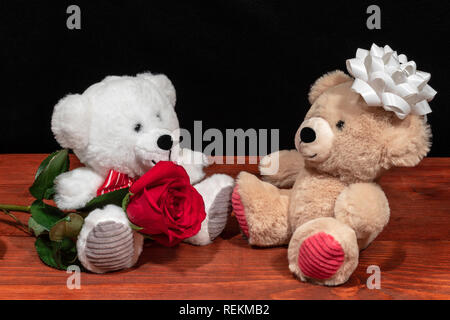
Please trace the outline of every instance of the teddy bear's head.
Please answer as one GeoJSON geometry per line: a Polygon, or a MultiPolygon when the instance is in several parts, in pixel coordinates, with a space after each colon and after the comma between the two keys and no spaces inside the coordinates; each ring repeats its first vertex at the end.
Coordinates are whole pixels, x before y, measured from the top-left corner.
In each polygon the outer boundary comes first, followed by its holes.
{"type": "Polygon", "coordinates": [[[382,108],[369,106],[360,95],[352,90],[353,78],[340,71],[336,71],[327,74],[317,80],[310,90],[309,97],[311,107],[296,134],[295,139],[296,148],[303,156],[307,165],[319,170],[339,177],[345,181],[370,181],[376,178],[381,172],[394,166],[416,166],[429,150],[430,146],[431,131],[424,117],[410,114],[403,120],[399,119],[394,112],[388,112],[382,108]]]}
{"type": "Polygon", "coordinates": [[[172,149],[177,142],[178,120],[174,108],[176,99],[175,90],[169,79],[164,74],[154,75],[149,72],[135,76],[109,76],[100,82],[90,86],[83,94],[71,94],[61,99],[54,108],[52,119],[52,130],[58,143],[63,147],[72,149],[81,162],[102,174],[106,173],[111,169],[136,177],[142,175],[157,162],[161,160],[169,160],[172,149]]]}

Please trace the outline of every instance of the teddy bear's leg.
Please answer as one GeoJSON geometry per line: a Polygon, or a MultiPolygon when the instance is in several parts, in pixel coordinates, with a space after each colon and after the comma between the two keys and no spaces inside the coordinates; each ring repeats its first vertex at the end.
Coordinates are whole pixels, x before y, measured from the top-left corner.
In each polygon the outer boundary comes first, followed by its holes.
{"type": "Polygon", "coordinates": [[[355,230],[359,246],[361,250],[366,248],[378,235],[389,221],[390,211],[388,201],[382,189],[376,183],[355,183],[347,187],[341,192],[336,201],[334,210],[336,219],[348,225],[355,230]]]}
{"type": "Polygon", "coordinates": [[[137,261],[142,251],[143,245],[143,236],[130,228],[128,220],[125,213],[120,207],[113,205],[109,205],[101,209],[97,209],[91,212],[85,220],[77,241],[77,246],[78,258],[85,268],[96,273],[103,273],[132,267],[137,261]]]}
{"type": "Polygon", "coordinates": [[[291,188],[299,176],[306,174],[304,159],[300,153],[296,150],[281,150],[267,155],[262,158],[259,164],[259,170],[263,180],[268,182],[278,187],[285,188],[291,188]]]}
{"type": "Polygon", "coordinates": [[[271,246],[287,244],[290,237],[290,229],[288,225],[288,206],[290,190],[282,190],[269,183],[262,181],[255,176],[246,172],[241,172],[238,176],[232,198],[233,209],[242,231],[251,245],[264,246],[271,246]]]}
{"type": "Polygon", "coordinates": [[[330,286],[340,285],[346,282],[358,265],[359,250],[355,232],[348,226],[331,217],[324,217],[311,220],[297,228],[290,241],[288,251],[289,269],[298,277],[303,281],[307,281],[330,286]]]}
{"type": "Polygon", "coordinates": [[[234,184],[234,179],[224,174],[215,174],[200,182],[194,186],[203,198],[205,206],[205,210],[207,215],[198,234],[185,240],[187,242],[196,245],[206,245],[212,242],[222,232],[225,227],[231,210],[231,195],[234,184]]]}

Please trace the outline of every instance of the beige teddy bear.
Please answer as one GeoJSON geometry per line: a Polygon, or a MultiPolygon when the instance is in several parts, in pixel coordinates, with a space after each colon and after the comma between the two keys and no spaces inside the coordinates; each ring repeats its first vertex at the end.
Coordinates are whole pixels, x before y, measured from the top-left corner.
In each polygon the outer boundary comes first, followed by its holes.
{"type": "Polygon", "coordinates": [[[276,152],[263,158],[260,164],[260,171],[265,181],[245,172],[239,174],[232,201],[234,210],[242,231],[251,245],[264,247],[288,245],[289,270],[302,280],[325,285],[338,285],[347,281],[358,265],[359,251],[365,248],[372,242],[388,223],[390,212],[388,201],[382,189],[374,182],[383,172],[392,167],[417,165],[430,149],[431,132],[424,116],[410,113],[401,119],[395,112],[389,112],[382,108],[369,106],[361,94],[355,91],[353,78],[340,71],[334,71],[323,76],[315,82],[309,93],[310,109],[295,136],[296,150],[276,152]],[[278,161],[279,169],[275,175],[263,175],[273,161],[278,161]]]}

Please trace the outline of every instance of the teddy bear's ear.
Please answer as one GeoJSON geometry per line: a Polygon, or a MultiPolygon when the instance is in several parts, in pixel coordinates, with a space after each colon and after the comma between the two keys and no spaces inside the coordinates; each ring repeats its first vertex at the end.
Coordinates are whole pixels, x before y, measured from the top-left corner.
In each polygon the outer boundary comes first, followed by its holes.
{"type": "Polygon", "coordinates": [[[84,148],[88,144],[89,124],[89,114],[87,108],[87,104],[84,97],[79,94],[71,94],[73,95],[68,95],[59,101],[54,108],[53,112],[51,125],[52,131],[57,141],[63,148],[78,149],[84,148]]]}
{"type": "Polygon", "coordinates": [[[108,82],[120,79],[122,78],[120,76],[108,75],[110,76],[106,76],[102,81],[103,82],[108,82]]]}
{"type": "Polygon", "coordinates": [[[337,70],[325,74],[315,81],[315,82],[311,87],[308,97],[310,103],[313,104],[318,97],[328,89],[333,87],[339,84],[354,80],[350,76],[339,70],[337,70]]]}
{"type": "Polygon", "coordinates": [[[422,116],[411,115],[403,120],[395,119],[393,126],[386,130],[385,136],[386,148],[383,158],[383,167],[388,168],[393,166],[400,167],[411,167],[416,166],[429,151],[431,146],[431,136],[432,136],[430,127],[422,116]]]}
{"type": "Polygon", "coordinates": [[[152,81],[163,93],[168,99],[171,105],[174,107],[176,103],[176,92],[174,87],[172,83],[168,77],[166,75],[162,74],[152,74],[149,72],[145,72],[147,73],[138,74],[137,77],[139,77],[152,81]]]}

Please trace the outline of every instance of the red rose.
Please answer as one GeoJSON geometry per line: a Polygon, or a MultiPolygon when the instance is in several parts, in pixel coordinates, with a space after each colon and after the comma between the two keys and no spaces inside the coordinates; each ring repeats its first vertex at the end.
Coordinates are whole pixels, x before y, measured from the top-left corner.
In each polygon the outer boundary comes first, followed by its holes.
{"type": "Polygon", "coordinates": [[[132,185],[129,190],[131,194],[129,203],[127,207],[127,214],[130,221],[134,224],[142,228],[141,233],[149,235],[155,240],[163,245],[170,246],[176,245],[184,239],[193,236],[199,232],[202,222],[206,216],[203,199],[202,197],[190,183],[189,177],[184,168],[169,161],[160,161],[132,185]]]}

